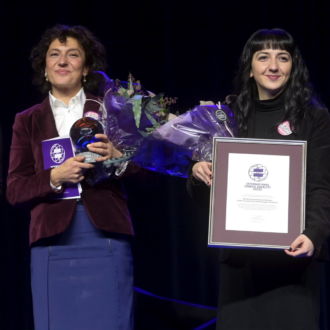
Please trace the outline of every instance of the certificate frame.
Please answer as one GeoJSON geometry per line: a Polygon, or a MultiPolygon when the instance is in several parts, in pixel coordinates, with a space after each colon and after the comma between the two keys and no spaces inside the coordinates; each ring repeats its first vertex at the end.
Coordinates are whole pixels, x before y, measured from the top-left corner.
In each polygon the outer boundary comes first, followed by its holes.
{"type": "MultiPolygon", "coordinates": [[[[293,241],[303,230],[305,226],[306,163],[307,147],[307,142],[298,140],[284,140],[241,138],[215,137],[213,140],[213,175],[211,188],[208,242],[208,246],[233,248],[237,247],[246,248],[257,248],[284,249],[288,248],[293,241]],[[287,214],[287,230],[280,232],[251,230],[241,229],[238,227],[234,229],[229,229],[227,216],[232,213],[232,208],[235,212],[236,207],[232,207],[238,200],[234,199],[234,202],[228,199],[232,194],[228,196],[228,189],[233,181],[233,176],[228,176],[229,168],[229,158],[232,154],[237,159],[248,157],[253,159],[252,164],[259,164],[258,159],[262,156],[268,155],[273,156],[271,159],[280,160],[279,156],[286,156],[289,160],[287,167],[289,174],[285,177],[289,180],[284,185],[287,189],[287,208],[283,207],[283,214],[287,214]]],[[[247,172],[246,177],[248,183],[251,179],[247,172]]],[[[253,212],[263,212],[261,206],[260,210],[252,211],[253,212]]],[[[262,213],[264,218],[267,219],[267,213],[262,213]]],[[[277,173],[277,177],[281,179],[281,173],[277,173]]],[[[241,208],[241,204],[237,204],[237,208],[241,208]]],[[[250,166],[247,161],[246,166],[250,166]]],[[[249,188],[249,183],[245,186],[249,188]]]]}

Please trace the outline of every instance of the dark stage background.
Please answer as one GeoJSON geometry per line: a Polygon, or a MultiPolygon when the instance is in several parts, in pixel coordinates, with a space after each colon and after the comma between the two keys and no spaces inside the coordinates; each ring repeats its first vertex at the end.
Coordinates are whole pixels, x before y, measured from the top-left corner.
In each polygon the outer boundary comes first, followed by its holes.
{"type": "MultiPolygon", "coordinates": [[[[311,77],[315,87],[324,102],[330,107],[329,80],[330,36],[329,7],[325,1],[228,1],[203,1],[198,3],[174,1],[95,1],[48,1],[41,5],[31,2],[16,3],[12,1],[0,4],[1,43],[1,129],[3,144],[1,167],[4,181],[7,167],[12,124],[16,113],[40,101],[41,97],[31,83],[31,70],[28,58],[31,48],[35,45],[43,31],[56,23],[85,25],[93,31],[105,45],[108,52],[109,76],[125,80],[129,71],[143,83],[147,89],[178,97],[177,111],[183,112],[202,100],[222,100],[231,90],[231,83],[243,44],[252,32],[260,28],[282,27],[290,31],[297,40],[311,73],[311,77]]],[[[135,238],[137,303],[137,329],[213,329],[217,294],[217,250],[207,248],[207,221],[187,196],[184,180],[152,173],[142,178],[128,181],[129,200],[136,230],[135,238]]],[[[33,330],[29,278],[28,217],[22,210],[13,210],[1,196],[1,224],[0,255],[2,260],[0,275],[0,330],[33,330]]],[[[324,283],[324,298],[327,303],[330,291],[324,283]]],[[[323,279],[330,277],[328,268],[323,279]]],[[[326,303],[325,313],[329,310],[326,303]]]]}

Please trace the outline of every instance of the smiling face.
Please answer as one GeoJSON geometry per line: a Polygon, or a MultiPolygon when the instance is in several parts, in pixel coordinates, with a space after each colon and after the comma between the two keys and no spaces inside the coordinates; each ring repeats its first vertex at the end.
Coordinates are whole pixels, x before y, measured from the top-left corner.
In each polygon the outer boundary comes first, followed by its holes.
{"type": "Polygon", "coordinates": [[[88,70],[85,66],[85,52],[76,39],[71,37],[67,37],[66,41],[62,43],[57,39],[53,40],[48,49],[46,56],[46,66],[45,71],[48,80],[51,85],[51,91],[54,96],[60,99],[75,96],[82,86],[82,80],[84,75],[87,75],[88,70]]]}
{"type": "Polygon", "coordinates": [[[285,87],[290,77],[292,66],[292,59],[290,54],[286,50],[276,49],[263,49],[254,53],[252,59],[250,77],[253,77],[256,83],[260,100],[272,99],[281,93],[285,87]]]}

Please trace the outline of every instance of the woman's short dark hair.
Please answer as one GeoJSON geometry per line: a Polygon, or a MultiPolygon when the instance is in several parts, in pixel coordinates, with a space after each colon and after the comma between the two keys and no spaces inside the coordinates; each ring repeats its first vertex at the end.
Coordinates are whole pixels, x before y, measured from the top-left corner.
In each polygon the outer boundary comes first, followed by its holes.
{"type": "Polygon", "coordinates": [[[86,78],[86,82],[83,82],[84,89],[89,92],[98,93],[101,82],[102,83],[103,79],[102,75],[95,73],[95,71],[104,71],[106,68],[106,55],[105,48],[89,30],[82,26],[55,25],[51,28],[47,29],[42,36],[38,44],[32,49],[30,58],[32,63],[32,67],[34,71],[34,76],[33,81],[35,85],[39,86],[40,90],[44,93],[48,92],[51,88],[50,83],[45,80],[46,55],[50,45],[53,41],[57,39],[61,42],[66,42],[67,38],[70,37],[77,40],[85,52],[85,66],[90,70],[86,78]]]}
{"type": "Polygon", "coordinates": [[[311,102],[312,94],[312,90],[309,81],[309,75],[308,70],[303,60],[300,52],[292,36],[286,30],[276,28],[274,29],[260,29],[253,33],[247,41],[243,49],[240,59],[238,71],[235,80],[235,87],[237,115],[240,128],[246,131],[247,127],[247,120],[253,99],[256,94],[256,84],[254,78],[250,76],[252,59],[255,52],[264,49],[278,49],[285,50],[291,55],[292,61],[292,67],[290,77],[285,88],[285,102],[284,106],[285,110],[285,120],[289,120],[295,128],[304,115],[307,105],[311,102]]]}

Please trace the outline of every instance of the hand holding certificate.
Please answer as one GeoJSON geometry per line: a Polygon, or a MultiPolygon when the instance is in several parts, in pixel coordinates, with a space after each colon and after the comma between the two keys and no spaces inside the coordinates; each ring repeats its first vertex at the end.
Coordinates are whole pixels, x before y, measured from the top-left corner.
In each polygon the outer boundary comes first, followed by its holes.
{"type": "Polygon", "coordinates": [[[315,249],[313,243],[306,235],[302,234],[301,234],[292,242],[290,248],[285,250],[285,253],[290,256],[295,257],[311,257],[313,254],[315,249]]]}

